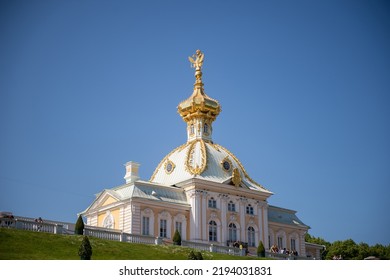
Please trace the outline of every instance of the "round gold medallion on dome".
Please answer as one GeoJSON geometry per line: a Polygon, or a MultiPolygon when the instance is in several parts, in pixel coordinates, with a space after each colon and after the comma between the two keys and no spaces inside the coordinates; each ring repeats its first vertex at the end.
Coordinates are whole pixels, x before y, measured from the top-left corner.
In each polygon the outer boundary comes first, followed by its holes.
{"type": "Polygon", "coordinates": [[[226,172],[230,172],[232,168],[232,163],[228,156],[226,157],[220,162],[221,166],[222,169],[226,172]]]}
{"type": "Polygon", "coordinates": [[[165,172],[168,174],[171,174],[175,168],[175,164],[172,161],[168,160],[167,160],[164,165],[165,172]]]}

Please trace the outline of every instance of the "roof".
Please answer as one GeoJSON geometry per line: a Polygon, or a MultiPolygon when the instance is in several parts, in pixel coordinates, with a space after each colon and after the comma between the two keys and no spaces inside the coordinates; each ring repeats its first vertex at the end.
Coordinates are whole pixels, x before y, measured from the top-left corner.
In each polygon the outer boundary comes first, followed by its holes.
{"type": "Polygon", "coordinates": [[[224,183],[233,179],[236,169],[236,177],[239,177],[238,185],[244,188],[262,192],[269,197],[272,193],[249,177],[240,161],[227,149],[219,145],[201,139],[197,139],[180,146],[173,150],[168,155],[164,157],[155,170],[149,182],[165,185],[174,185],[192,178],[198,178],[219,183],[224,183]]]}
{"type": "Polygon", "coordinates": [[[296,211],[284,208],[269,205],[268,212],[268,221],[271,222],[280,223],[288,225],[299,226],[310,228],[310,227],[302,222],[296,215],[296,211]]]}

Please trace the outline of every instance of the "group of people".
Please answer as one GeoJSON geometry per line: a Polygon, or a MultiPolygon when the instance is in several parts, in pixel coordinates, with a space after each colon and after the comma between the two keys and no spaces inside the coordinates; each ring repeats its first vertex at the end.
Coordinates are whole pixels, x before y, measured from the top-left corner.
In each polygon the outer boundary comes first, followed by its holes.
{"type": "Polygon", "coordinates": [[[35,224],[33,226],[33,230],[40,231],[41,231],[42,227],[42,225],[41,225],[43,222],[42,218],[40,217],[38,218],[37,218],[34,220],[35,224]]]}
{"type": "Polygon", "coordinates": [[[273,253],[284,254],[292,256],[298,256],[298,252],[295,250],[291,250],[291,251],[285,248],[279,250],[279,248],[275,245],[273,245],[270,250],[273,253]]]}
{"type": "Polygon", "coordinates": [[[341,255],[337,256],[338,255],[334,255],[332,259],[335,260],[342,260],[343,259],[341,255]]]}

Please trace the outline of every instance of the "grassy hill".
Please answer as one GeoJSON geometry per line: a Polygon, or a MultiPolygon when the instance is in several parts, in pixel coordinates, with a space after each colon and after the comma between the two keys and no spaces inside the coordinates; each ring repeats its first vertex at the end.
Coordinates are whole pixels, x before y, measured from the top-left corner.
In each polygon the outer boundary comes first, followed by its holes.
{"type": "MultiPolygon", "coordinates": [[[[82,236],[76,235],[56,235],[48,233],[32,232],[12,229],[0,228],[0,259],[5,260],[75,260],[79,259],[78,250],[82,240],[82,236]]],[[[185,260],[191,250],[190,248],[168,245],[150,245],[127,243],[106,240],[90,237],[90,241],[93,251],[92,260],[185,260]]],[[[207,260],[233,260],[237,259],[242,260],[249,259],[253,260],[259,258],[247,257],[239,257],[202,251],[203,258],[207,260]]]]}

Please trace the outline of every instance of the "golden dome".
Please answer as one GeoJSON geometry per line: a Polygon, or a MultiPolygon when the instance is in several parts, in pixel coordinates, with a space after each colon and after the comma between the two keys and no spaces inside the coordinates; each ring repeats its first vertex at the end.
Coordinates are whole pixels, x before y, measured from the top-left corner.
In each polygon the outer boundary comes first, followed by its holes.
{"type": "Polygon", "coordinates": [[[178,112],[183,119],[187,123],[195,118],[204,118],[205,120],[214,121],[218,115],[221,111],[221,107],[218,101],[209,97],[204,91],[202,80],[202,75],[201,68],[203,64],[204,54],[198,49],[193,57],[189,57],[192,67],[196,68],[195,75],[196,80],[194,85],[194,89],[192,95],[187,99],[182,102],[178,105],[178,112]]]}

